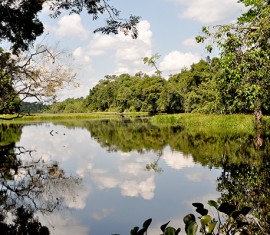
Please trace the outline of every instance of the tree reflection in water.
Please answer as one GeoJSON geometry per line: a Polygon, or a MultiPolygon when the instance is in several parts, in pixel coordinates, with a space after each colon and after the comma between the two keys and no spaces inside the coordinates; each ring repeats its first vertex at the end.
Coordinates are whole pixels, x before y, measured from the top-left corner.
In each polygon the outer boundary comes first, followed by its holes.
{"type": "Polygon", "coordinates": [[[223,166],[223,170],[221,175],[218,179],[217,190],[223,194],[219,200],[221,202],[228,202],[234,204],[238,209],[243,207],[248,206],[252,208],[252,217],[250,217],[250,234],[269,234],[270,228],[270,213],[269,215],[270,208],[269,204],[270,196],[270,164],[268,156],[261,156],[263,159],[261,165],[255,165],[247,163],[235,164],[230,164],[229,162],[225,162],[223,166]]]}
{"type": "Polygon", "coordinates": [[[22,231],[27,231],[31,234],[49,234],[48,228],[42,226],[38,220],[33,216],[37,211],[45,214],[64,208],[65,195],[75,196],[75,186],[82,182],[79,178],[71,176],[66,176],[64,171],[60,168],[57,162],[47,162],[41,159],[35,159],[31,156],[33,151],[26,150],[22,147],[16,147],[15,143],[20,137],[21,131],[15,131],[22,128],[20,125],[13,125],[5,126],[1,125],[0,129],[4,127],[6,131],[11,132],[14,130],[13,135],[5,135],[2,133],[8,133],[0,131],[0,211],[0,231],[7,231],[6,234],[26,234],[22,231]],[[13,223],[8,224],[6,219],[13,217],[13,223]]]}

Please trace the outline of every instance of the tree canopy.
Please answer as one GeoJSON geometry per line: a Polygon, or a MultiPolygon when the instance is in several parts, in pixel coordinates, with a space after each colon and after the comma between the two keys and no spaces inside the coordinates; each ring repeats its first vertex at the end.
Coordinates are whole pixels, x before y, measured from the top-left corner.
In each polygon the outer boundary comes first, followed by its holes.
{"type": "MultiPolygon", "coordinates": [[[[203,27],[204,36],[198,36],[196,41],[201,42],[210,37],[220,50],[220,57],[221,73],[217,80],[220,92],[222,90],[222,104],[225,113],[242,112],[250,112],[256,110],[269,110],[269,105],[270,85],[269,81],[270,63],[269,57],[270,51],[270,8],[269,1],[263,0],[239,0],[247,7],[246,11],[239,17],[235,23],[224,25],[218,25],[211,28],[203,27]]],[[[211,45],[207,47],[210,52],[212,48],[211,45]]]]}
{"type": "Polygon", "coordinates": [[[58,17],[62,11],[66,11],[70,14],[79,14],[83,11],[85,11],[91,16],[93,20],[97,20],[101,14],[107,14],[106,25],[95,30],[95,32],[101,32],[106,34],[113,33],[117,34],[119,29],[127,34],[130,33],[135,39],[137,36],[137,32],[136,25],[139,21],[139,17],[131,15],[129,19],[124,19],[120,17],[120,11],[109,4],[109,0],[41,0],[2,0],[0,3],[0,16],[1,20],[0,25],[0,42],[5,41],[10,42],[14,53],[18,53],[20,51],[28,50],[38,36],[42,34],[44,30],[44,26],[38,15],[46,4],[49,8],[51,17],[58,17]]]}

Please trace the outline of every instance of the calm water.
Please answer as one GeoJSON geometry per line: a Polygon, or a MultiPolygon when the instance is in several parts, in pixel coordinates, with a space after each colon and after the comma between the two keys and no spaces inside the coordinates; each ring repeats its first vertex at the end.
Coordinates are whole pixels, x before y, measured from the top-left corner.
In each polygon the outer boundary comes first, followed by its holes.
{"type": "Polygon", "coordinates": [[[159,226],[170,220],[171,225],[183,228],[183,217],[189,213],[195,213],[193,202],[206,202],[211,199],[216,200],[221,197],[222,190],[218,190],[218,178],[222,177],[224,170],[225,153],[231,155],[233,164],[239,160],[238,155],[241,151],[253,153],[252,140],[252,136],[226,136],[214,135],[208,136],[201,133],[193,135],[178,127],[159,127],[152,125],[145,120],[118,120],[114,121],[88,121],[23,125],[2,126],[1,135],[1,142],[14,142],[16,147],[24,146],[24,149],[16,149],[16,153],[30,151],[17,155],[20,160],[18,170],[12,173],[11,180],[7,183],[25,190],[26,181],[34,185],[34,193],[20,198],[10,193],[17,205],[25,205],[36,209],[36,214],[40,222],[48,227],[52,234],[90,234],[96,235],[117,234],[126,235],[135,226],[141,226],[144,221],[149,218],[154,219],[148,234],[160,234],[159,226]],[[230,142],[235,142],[232,148],[230,142]]]}

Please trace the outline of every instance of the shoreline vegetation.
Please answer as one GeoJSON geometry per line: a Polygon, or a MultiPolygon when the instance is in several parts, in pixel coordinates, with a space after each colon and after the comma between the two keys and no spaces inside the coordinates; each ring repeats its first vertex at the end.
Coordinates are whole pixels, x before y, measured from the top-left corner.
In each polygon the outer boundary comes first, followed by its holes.
{"type": "MultiPolygon", "coordinates": [[[[79,113],[57,114],[41,113],[26,115],[0,115],[0,123],[13,123],[46,122],[50,122],[66,120],[71,120],[96,119],[106,119],[129,118],[146,117],[149,118],[150,122],[156,125],[179,125],[189,129],[213,129],[221,131],[248,132],[253,132],[255,127],[254,115],[238,114],[227,115],[205,114],[199,114],[195,113],[189,114],[185,113],[177,114],[158,114],[150,117],[147,112],[127,112],[123,113],[111,112],[94,112],[92,113],[79,113]]],[[[264,116],[263,120],[263,124],[266,130],[270,128],[270,116],[264,116]]]]}

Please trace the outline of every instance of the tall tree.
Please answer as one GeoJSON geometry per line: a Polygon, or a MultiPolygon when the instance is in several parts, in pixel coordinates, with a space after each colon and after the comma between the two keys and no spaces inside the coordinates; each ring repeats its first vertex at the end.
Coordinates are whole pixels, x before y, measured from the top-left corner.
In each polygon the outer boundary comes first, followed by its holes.
{"type": "MultiPolygon", "coordinates": [[[[242,112],[254,112],[259,120],[263,111],[270,112],[270,106],[269,102],[270,94],[270,82],[269,78],[270,70],[270,62],[269,58],[270,50],[270,8],[269,1],[263,0],[240,0],[238,1],[246,6],[246,11],[238,18],[236,22],[226,25],[218,25],[211,28],[203,27],[204,36],[197,36],[197,41],[201,42],[208,38],[212,38],[215,44],[219,47],[221,60],[220,60],[222,71],[221,75],[218,79],[219,88],[223,96],[223,104],[225,113],[242,112]]],[[[210,52],[212,48],[211,45],[206,47],[210,52]]]]}
{"type": "Polygon", "coordinates": [[[16,55],[3,51],[0,47],[0,98],[1,102],[0,107],[0,113],[10,113],[18,110],[18,104],[26,98],[33,97],[39,100],[45,98],[54,97],[57,89],[63,87],[66,83],[74,83],[75,75],[73,71],[62,63],[60,53],[52,49],[41,46],[37,48],[37,50],[32,53],[16,55]]]}
{"type": "Polygon", "coordinates": [[[38,47],[37,51],[31,52],[32,46],[38,36],[42,34],[44,30],[43,24],[39,17],[39,14],[45,5],[49,7],[51,17],[55,18],[61,15],[62,11],[68,12],[71,14],[79,14],[84,10],[91,16],[93,20],[97,20],[100,15],[107,15],[106,21],[106,25],[99,28],[94,31],[106,34],[112,33],[117,34],[120,30],[125,34],[131,34],[132,38],[137,38],[137,33],[136,25],[139,21],[139,17],[131,15],[128,20],[120,17],[120,11],[109,4],[109,0],[2,0],[0,3],[0,43],[7,43],[10,47],[11,51],[6,52],[0,48],[0,102],[0,113],[8,113],[17,111],[18,98],[23,99],[30,97],[34,97],[39,98],[49,96],[51,97],[55,95],[57,89],[63,87],[66,83],[71,81],[74,77],[62,60],[62,64],[56,63],[59,55],[52,50],[42,47],[38,47]]]}

